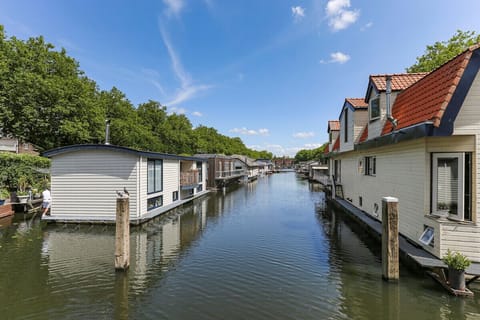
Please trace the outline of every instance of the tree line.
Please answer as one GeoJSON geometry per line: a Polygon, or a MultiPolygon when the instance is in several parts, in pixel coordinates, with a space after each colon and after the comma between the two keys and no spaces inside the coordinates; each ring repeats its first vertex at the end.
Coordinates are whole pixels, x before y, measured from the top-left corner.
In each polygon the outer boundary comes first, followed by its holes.
{"type": "Polygon", "coordinates": [[[104,142],[105,120],[111,120],[110,143],[143,150],[176,154],[214,153],[231,154],[240,154],[255,158],[272,158],[272,153],[265,151],[258,151],[247,148],[239,137],[232,138],[221,134],[214,128],[201,125],[195,128],[184,114],[168,113],[167,108],[156,101],[150,100],[135,106],[129,101],[125,94],[115,87],[109,90],[100,90],[95,81],[87,77],[76,60],[68,55],[65,49],[57,50],[41,36],[22,40],[15,37],[7,37],[3,26],[0,24],[0,134],[15,137],[34,144],[41,150],[45,150],[66,145],[104,142]]]}

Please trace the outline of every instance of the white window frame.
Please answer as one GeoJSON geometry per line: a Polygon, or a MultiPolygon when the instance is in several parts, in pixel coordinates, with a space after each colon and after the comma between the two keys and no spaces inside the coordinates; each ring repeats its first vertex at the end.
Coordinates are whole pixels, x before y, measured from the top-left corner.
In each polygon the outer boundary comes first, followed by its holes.
{"type": "Polygon", "coordinates": [[[376,95],[374,98],[370,99],[369,104],[369,117],[370,121],[372,121],[380,118],[381,114],[380,97],[379,95],[376,95]],[[372,117],[372,102],[378,100],[378,116],[374,117],[372,117]]]}
{"type": "Polygon", "coordinates": [[[465,167],[465,153],[432,153],[432,184],[431,188],[432,190],[432,206],[431,210],[433,215],[437,215],[442,216],[448,215],[452,219],[460,221],[464,221],[464,189],[465,167]],[[457,197],[458,201],[457,206],[457,213],[455,214],[450,213],[446,210],[437,210],[438,194],[437,195],[438,186],[438,178],[437,174],[438,168],[438,160],[443,158],[454,158],[458,159],[458,193],[457,197]]]}
{"type": "Polygon", "coordinates": [[[364,174],[367,176],[376,176],[376,156],[365,156],[364,161],[364,174]]]}

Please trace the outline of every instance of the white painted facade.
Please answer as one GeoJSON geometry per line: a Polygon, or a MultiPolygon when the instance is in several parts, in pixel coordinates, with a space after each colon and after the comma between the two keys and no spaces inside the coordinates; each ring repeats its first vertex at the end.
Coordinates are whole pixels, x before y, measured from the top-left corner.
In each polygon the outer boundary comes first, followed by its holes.
{"type": "MultiPolygon", "coordinates": [[[[425,136],[400,142],[391,142],[380,147],[370,146],[369,148],[354,150],[347,145],[343,148],[342,126],[340,130],[340,150],[330,154],[330,177],[334,174],[333,165],[335,160],[340,166],[340,177],[345,199],[374,218],[381,220],[381,205],[382,197],[391,196],[399,199],[399,230],[401,234],[438,257],[443,257],[448,249],[461,252],[473,261],[480,262],[480,216],[478,212],[480,204],[480,73],[478,72],[469,88],[453,124],[453,134],[446,136],[425,136]],[[439,215],[434,198],[440,192],[434,182],[439,174],[437,170],[436,157],[447,157],[458,154],[461,160],[470,158],[471,164],[459,162],[463,170],[456,185],[471,189],[469,200],[466,194],[470,193],[463,190],[459,199],[463,206],[471,206],[465,213],[461,210],[456,214],[446,212],[446,216],[439,215]],[[426,227],[434,228],[434,241],[429,245],[422,244],[419,239],[426,227]],[[367,162],[375,161],[375,172],[367,172],[367,162]]],[[[385,92],[377,93],[374,88],[368,98],[369,100],[378,94],[380,98],[380,119],[368,121],[368,141],[380,137],[386,120],[386,111],[385,92]]],[[[391,106],[393,106],[398,92],[392,92],[391,106]]],[[[345,125],[341,117],[340,124],[345,125]]],[[[349,113],[353,116],[358,113],[349,113]]]]}
{"type": "Polygon", "coordinates": [[[45,153],[52,159],[51,172],[51,187],[52,199],[51,216],[46,219],[66,221],[115,221],[117,191],[123,191],[125,187],[130,195],[130,217],[131,221],[153,217],[183,203],[187,200],[205,193],[207,167],[205,160],[198,158],[174,156],[155,153],[143,153],[130,149],[111,146],[100,146],[87,145],[74,147],[70,149],[60,148],[45,153]],[[161,169],[161,185],[156,188],[154,192],[148,192],[148,160],[156,160],[161,169]],[[187,186],[181,184],[180,173],[181,161],[193,175],[197,174],[197,178],[187,186]],[[151,201],[157,199],[156,205],[152,208],[151,201]],[[199,172],[203,172],[199,180],[199,172]],[[192,190],[184,193],[185,189],[192,190]],[[150,211],[148,205],[150,201],[150,211]]]}

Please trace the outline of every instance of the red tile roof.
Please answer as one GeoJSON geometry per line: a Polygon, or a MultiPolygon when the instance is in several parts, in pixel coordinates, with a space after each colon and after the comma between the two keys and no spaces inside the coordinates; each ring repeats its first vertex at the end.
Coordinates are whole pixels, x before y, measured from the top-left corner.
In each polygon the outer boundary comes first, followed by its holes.
{"type": "Polygon", "coordinates": [[[360,136],[358,143],[361,143],[367,140],[368,138],[368,124],[366,124],[360,136]]]}
{"type": "Polygon", "coordinates": [[[332,151],[332,152],[334,151],[338,151],[340,147],[340,140],[338,136],[333,146],[332,151]]]}
{"type": "MultiPolygon", "coordinates": [[[[473,50],[478,49],[480,44],[469,49],[430,73],[422,79],[398,95],[392,107],[392,115],[398,122],[396,129],[404,128],[413,125],[428,121],[433,121],[435,127],[439,126],[444,113],[472,55],[473,50]]],[[[383,128],[382,135],[392,131],[392,125],[388,120],[383,128]]]]}
{"type": "MultiPolygon", "coordinates": [[[[392,91],[404,90],[424,77],[429,73],[406,73],[404,74],[390,74],[392,80],[391,87],[392,91]]],[[[382,75],[370,75],[370,82],[374,84],[374,85],[378,91],[386,91],[386,79],[387,73],[382,75]]]]}
{"type": "Polygon", "coordinates": [[[350,103],[355,109],[363,109],[368,108],[368,104],[366,103],[364,98],[346,98],[345,101],[350,103]]]}
{"type": "Polygon", "coordinates": [[[340,129],[340,121],[336,120],[332,120],[328,121],[328,130],[331,131],[339,131],[340,129]]]}
{"type": "Polygon", "coordinates": [[[327,144],[324,150],[324,154],[328,154],[329,152],[329,145],[327,144]]]}

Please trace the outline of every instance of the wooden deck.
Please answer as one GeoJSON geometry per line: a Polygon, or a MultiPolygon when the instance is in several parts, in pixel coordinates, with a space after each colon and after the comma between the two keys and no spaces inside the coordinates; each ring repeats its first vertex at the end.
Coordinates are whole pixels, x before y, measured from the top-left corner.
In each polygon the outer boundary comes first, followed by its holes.
{"type": "MultiPolygon", "coordinates": [[[[400,234],[399,237],[399,249],[400,259],[407,265],[423,271],[433,271],[444,270],[448,268],[443,261],[417,245],[409,241],[407,238],[400,234]]],[[[365,227],[366,231],[375,238],[381,242],[382,226],[381,221],[367,214],[363,211],[354,206],[349,202],[343,199],[336,198],[329,200],[333,205],[341,210],[358,223],[365,227]]],[[[468,284],[476,280],[480,277],[480,263],[472,263],[470,267],[466,270],[466,274],[471,278],[466,282],[468,284]]]]}

